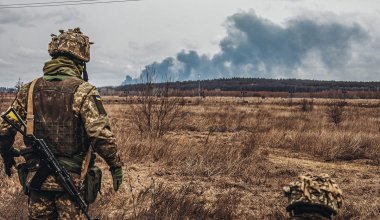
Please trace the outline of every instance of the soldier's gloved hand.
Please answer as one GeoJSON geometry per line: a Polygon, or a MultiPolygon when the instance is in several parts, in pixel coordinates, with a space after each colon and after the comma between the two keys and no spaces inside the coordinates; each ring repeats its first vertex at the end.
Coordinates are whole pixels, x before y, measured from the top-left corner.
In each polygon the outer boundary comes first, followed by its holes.
{"type": "Polygon", "coordinates": [[[12,167],[16,165],[16,163],[14,159],[14,157],[16,157],[20,156],[20,151],[14,148],[12,146],[9,150],[1,154],[1,155],[3,159],[4,169],[7,176],[10,177],[12,173],[11,171],[12,167]]]}
{"type": "Polygon", "coordinates": [[[122,167],[111,167],[110,170],[112,175],[113,181],[113,187],[115,191],[118,191],[120,186],[122,183],[123,174],[122,167]]]}

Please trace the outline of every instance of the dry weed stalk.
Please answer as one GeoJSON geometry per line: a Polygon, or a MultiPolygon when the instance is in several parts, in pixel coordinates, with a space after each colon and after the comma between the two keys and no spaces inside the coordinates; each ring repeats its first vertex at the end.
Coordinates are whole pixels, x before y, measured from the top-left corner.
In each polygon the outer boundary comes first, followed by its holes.
{"type": "Polygon", "coordinates": [[[186,185],[178,189],[174,189],[171,187],[166,186],[162,183],[154,184],[149,188],[141,191],[138,197],[138,204],[147,204],[146,208],[139,209],[139,213],[133,218],[138,220],[165,219],[223,219],[228,220],[235,219],[237,207],[240,202],[241,194],[234,189],[223,194],[218,195],[215,201],[210,204],[202,195],[204,192],[193,184],[186,185]]]}

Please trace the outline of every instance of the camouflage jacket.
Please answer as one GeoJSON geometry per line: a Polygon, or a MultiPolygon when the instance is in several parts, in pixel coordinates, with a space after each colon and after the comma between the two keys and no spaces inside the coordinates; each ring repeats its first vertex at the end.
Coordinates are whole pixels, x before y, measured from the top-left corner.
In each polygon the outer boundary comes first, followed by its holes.
{"type": "MultiPolygon", "coordinates": [[[[74,114],[81,118],[84,123],[84,128],[91,145],[95,152],[103,158],[110,167],[117,167],[122,166],[113,132],[111,130],[109,120],[107,115],[100,112],[96,102],[93,97],[100,97],[97,88],[84,80],[79,86],[74,94],[73,109],[74,114]]],[[[53,60],[46,63],[44,69],[44,80],[51,80],[56,79],[63,80],[69,77],[76,77],[81,78],[78,70],[69,59],[61,58],[61,61],[53,60]]],[[[0,152],[4,152],[7,150],[14,144],[16,132],[5,122],[1,120],[0,127],[0,152]]],[[[12,105],[13,108],[19,113],[21,117],[25,119],[27,110],[26,107],[27,97],[30,83],[21,87],[12,105]]],[[[52,190],[57,190],[61,189],[59,185],[52,176],[49,176],[43,184],[41,189],[52,190]]],[[[79,175],[72,172],[73,181],[79,181],[79,175]]],[[[32,179],[34,172],[33,172],[28,175],[28,183],[32,179]]]]}

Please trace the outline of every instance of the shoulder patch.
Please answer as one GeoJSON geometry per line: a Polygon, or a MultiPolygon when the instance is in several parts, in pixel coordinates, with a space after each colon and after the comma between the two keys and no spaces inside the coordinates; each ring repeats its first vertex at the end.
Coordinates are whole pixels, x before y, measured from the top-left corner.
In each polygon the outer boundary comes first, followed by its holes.
{"type": "Polygon", "coordinates": [[[94,98],[99,101],[101,101],[102,100],[100,96],[101,95],[94,95],[94,98]]]}
{"type": "Polygon", "coordinates": [[[100,95],[92,95],[93,98],[97,108],[100,115],[107,115],[107,114],[102,103],[102,99],[101,99],[100,95]]]}

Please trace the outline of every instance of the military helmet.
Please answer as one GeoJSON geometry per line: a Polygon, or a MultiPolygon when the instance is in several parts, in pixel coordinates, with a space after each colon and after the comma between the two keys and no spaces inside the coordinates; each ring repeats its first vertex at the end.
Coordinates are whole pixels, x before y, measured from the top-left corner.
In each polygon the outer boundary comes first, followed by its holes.
{"type": "Polygon", "coordinates": [[[288,205],[286,209],[288,212],[292,212],[292,210],[297,209],[304,207],[314,207],[316,211],[320,210],[324,210],[333,215],[337,214],[338,209],[342,207],[342,203],[343,199],[342,195],[342,191],[335,182],[336,181],[332,180],[328,174],[313,175],[308,173],[309,174],[300,175],[299,180],[294,182],[289,185],[284,187],[285,196],[288,197],[288,205]]]}
{"type": "Polygon", "coordinates": [[[53,57],[62,54],[71,56],[81,61],[89,62],[90,58],[90,44],[94,44],[91,42],[89,42],[89,37],[85,35],[81,32],[80,28],[73,29],[68,29],[68,31],[60,30],[60,34],[58,36],[54,34],[51,34],[52,40],[49,44],[48,49],[49,54],[53,57]]]}

